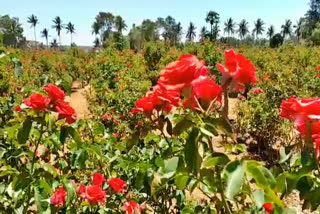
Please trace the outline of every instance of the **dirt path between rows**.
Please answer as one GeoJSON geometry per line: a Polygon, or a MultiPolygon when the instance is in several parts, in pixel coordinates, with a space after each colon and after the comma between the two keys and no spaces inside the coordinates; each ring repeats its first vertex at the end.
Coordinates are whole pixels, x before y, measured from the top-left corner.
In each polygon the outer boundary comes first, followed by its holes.
{"type": "Polygon", "coordinates": [[[88,94],[92,93],[91,92],[91,88],[90,85],[83,87],[84,86],[80,83],[82,82],[75,81],[72,85],[72,92],[68,99],[69,99],[70,105],[74,108],[78,119],[87,119],[91,117],[92,115],[89,109],[89,102],[87,98],[88,94]]]}

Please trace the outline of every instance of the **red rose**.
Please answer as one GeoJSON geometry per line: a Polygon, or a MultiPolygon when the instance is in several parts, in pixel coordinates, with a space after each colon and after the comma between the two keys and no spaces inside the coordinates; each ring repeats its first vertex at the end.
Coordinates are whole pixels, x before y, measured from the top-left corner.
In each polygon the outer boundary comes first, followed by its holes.
{"type": "Polygon", "coordinates": [[[91,203],[103,203],[105,201],[106,195],[105,191],[101,188],[101,186],[94,185],[86,188],[86,199],[91,203]]]}
{"type": "Polygon", "coordinates": [[[15,106],[14,109],[14,111],[18,112],[22,110],[23,109],[19,106],[15,106]]]}
{"type": "Polygon", "coordinates": [[[106,182],[111,186],[114,191],[120,193],[124,193],[125,191],[126,186],[127,186],[125,182],[122,179],[118,178],[112,178],[106,182]]]}
{"type": "Polygon", "coordinates": [[[140,210],[141,212],[143,208],[139,206],[136,202],[132,201],[128,202],[125,202],[123,208],[127,213],[128,214],[140,213],[140,210]]]}
{"type": "Polygon", "coordinates": [[[65,94],[63,90],[55,85],[53,84],[49,84],[45,86],[44,89],[48,94],[51,99],[51,101],[55,101],[61,99],[63,100],[65,98],[65,94]]]}
{"type": "Polygon", "coordinates": [[[69,123],[70,124],[75,122],[76,118],[76,114],[74,109],[66,102],[62,100],[57,100],[55,103],[55,110],[59,113],[59,117],[64,118],[66,118],[67,123],[69,123]]]}
{"type": "Polygon", "coordinates": [[[256,83],[256,74],[255,72],[256,70],[254,66],[245,56],[241,54],[236,54],[233,49],[225,51],[225,66],[222,65],[218,63],[217,66],[218,70],[222,73],[222,83],[223,85],[230,81],[230,88],[233,89],[241,90],[243,89],[245,84],[253,83],[251,84],[255,85],[256,83]]]}
{"type": "Polygon", "coordinates": [[[320,71],[320,66],[319,66],[315,68],[315,71],[320,71]]]}
{"type": "Polygon", "coordinates": [[[254,94],[259,94],[264,93],[263,89],[262,89],[258,87],[259,88],[255,88],[250,91],[254,94]]]}
{"type": "Polygon", "coordinates": [[[24,100],[25,105],[26,105],[36,110],[42,110],[47,111],[48,107],[49,102],[50,104],[50,99],[47,97],[38,93],[32,93],[30,97],[24,100]]]}
{"type": "Polygon", "coordinates": [[[212,101],[215,100],[219,102],[221,102],[221,96],[222,90],[221,86],[220,86],[214,82],[214,78],[208,79],[204,78],[206,79],[197,79],[199,80],[193,82],[192,85],[193,92],[191,97],[182,104],[186,107],[188,107],[196,110],[200,110],[200,109],[196,100],[197,99],[203,109],[207,109],[212,101]]]}
{"type": "Polygon", "coordinates": [[[294,121],[296,126],[300,126],[301,124],[305,123],[306,120],[311,121],[317,120],[320,119],[320,99],[318,98],[303,98],[305,99],[295,98],[293,97],[287,100],[283,100],[280,107],[280,113],[279,113],[281,117],[294,121]]]}
{"type": "Polygon", "coordinates": [[[155,108],[158,111],[163,110],[169,113],[173,106],[177,106],[179,103],[180,99],[180,95],[178,92],[174,91],[167,91],[158,85],[153,88],[153,92],[149,93],[147,96],[143,96],[141,99],[136,101],[136,107],[132,109],[132,113],[141,112],[147,113],[151,114],[155,108]]]}
{"type": "Polygon", "coordinates": [[[117,138],[119,137],[119,133],[113,133],[113,136],[117,138]]]}
{"type": "Polygon", "coordinates": [[[85,199],[86,197],[86,186],[82,184],[80,184],[78,188],[77,193],[82,199],[85,199]]]}
{"type": "Polygon", "coordinates": [[[272,213],[274,208],[273,209],[273,204],[269,202],[268,203],[264,203],[263,206],[266,212],[266,214],[271,214],[272,213]]]}
{"type": "Polygon", "coordinates": [[[105,179],[104,175],[100,173],[96,173],[92,175],[92,181],[93,185],[96,185],[101,186],[103,183],[105,179]]]}
{"type": "Polygon", "coordinates": [[[50,199],[51,204],[53,204],[55,206],[63,206],[65,202],[67,194],[63,187],[60,187],[60,188],[56,190],[53,194],[50,199]]]}
{"type": "Polygon", "coordinates": [[[112,120],[113,118],[114,117],[110,114],[106,114],[102,116],[102,119],[107,120],[112,120]]]}
{"type": "Polygon", "coordinates": [[[165,69],[160,72],[161,77],[159,79],[157,83],[168,90],[174,90],[179,91],[186,87],[190,85],[192,81],[202,76],[208,76],[209,72],[208,68],[204,65],[204,61],[199,61],[196,56],[192,55],[182,55],[178,60],[171,63],[167,65],[165,69]]]}
{"type": "Polygon", "coordinates": [[[132,109],[132,113],[141,112],[148,113],[152,113],[152,112],[155,107],[155,100],[153,96],[143,96],[141,99],[136,101],[136,108],[134,108],[132,109]]]}

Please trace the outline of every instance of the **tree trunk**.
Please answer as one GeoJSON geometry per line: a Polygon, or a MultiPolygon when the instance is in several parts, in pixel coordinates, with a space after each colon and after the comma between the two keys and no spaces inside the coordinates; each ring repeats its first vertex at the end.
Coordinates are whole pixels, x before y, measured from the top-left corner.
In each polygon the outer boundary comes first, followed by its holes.
{"type": "Polygon", "coordinates": [[[47,49],[49,49],[48,42],[48,38],[46,38],[46,41],[47,49]]]}
{"type": "Polygon", "coordinates": [[[34,31],[35,43],[35,47],[37,50],[37,46],[36,33],[36,29],[34,25],[34,31]]]}
{"type": "Polygon", "coordinates": [[[71,35],[71,42],[70,47],[72,47],[72,32],[71,35]]]}

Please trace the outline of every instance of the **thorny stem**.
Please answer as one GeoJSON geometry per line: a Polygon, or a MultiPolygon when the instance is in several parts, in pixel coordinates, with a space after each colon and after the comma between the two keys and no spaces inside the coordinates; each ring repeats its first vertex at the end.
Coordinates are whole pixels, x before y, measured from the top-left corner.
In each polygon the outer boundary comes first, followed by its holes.
{"type": "MultiPolygon", "coordinates": [[[[31,177],[33,177],[34,173],[34,166],[36,157],[36,153],[40,144],[44,130],[43,129],[44,127],[42,123],[40,130],[40,135],[36,144],[35,150],[34,150],[32,162],[31,167],[30,173],[31,171],[31,177]]],[[[27,202],[26,200],[27,205],[25,208],[24,206],[23,213],[27,213],[27,210],[29,206],[29,203],[31,195],[30,196],[31,192],[31,184],[30,184],[27,191],[27,202]]]]}
{"type": "Polygon", "coordinates": [[[223,89],[224,103],[222,113],[222,117],[226,119],[227,121],[228,119],[229,103],[228,96],[228,89],[229,83],[227,82],[223,85],[223,89]]]}
{"type": "Polygon", "coordinates": [[[162,129],[157,125],[155,120],[153,120],[150,116],[150,119],[161,133],[164,138],[168,144],[169,147],[171,147],[171,146],[168,139],[162,129]]]}
{"type": "Polygon", "coordinates": [[[223,189],[223,184],[222,182],[220,169],[217,167],[216,166],[216,170],[218,178],[218,179],[220,186],[220,192],[223,204],[227,213],[230,214],[232,214],[232,212],[226,199],[225,200],[225,195],[223,189]]]}

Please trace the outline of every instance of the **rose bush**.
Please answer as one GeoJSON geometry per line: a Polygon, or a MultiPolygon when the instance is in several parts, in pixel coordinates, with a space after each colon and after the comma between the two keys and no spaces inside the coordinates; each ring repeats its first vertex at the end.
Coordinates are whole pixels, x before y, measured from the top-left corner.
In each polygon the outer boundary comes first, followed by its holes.
{"type": "Polygon", "coordinates": [[[196,213],[293,213],[292,206],[285,200],[294,190],[298,191],[304,209],[316,210],[319,206],[318,162],[320,154],[318,111],[318,99],[319,95],[317,89],[319,83],[317,67],[320,63],[316,57],[320,50],[286,46],[280,49],[262,50],[253,47],[234,50],[226,49],[223,63],[225,46],[209,42],[198,44],[189,43],[179,49],[160,42],[154,49],[147,47],[139,53],[129,50],[117,51],[112,44],[106,48],[85,54],[75,49],[65,52],[41,50],[33,51],[20,51],[6,48],[4,57],[0,58],[1,79],[0,112],[0,210],[7,213],[196,213]],[[90,85],[92,92],[88,97],[93,116],[89,119],[77,119],[73,108],[64,99],[71,91],[71,83],[74,79],[90,85]],[[223,113],[229,96],[238,95],[239,117],[232,121],[223,113]],[[254,140],[265,144],[252,151],[254,140]],[[249,135],[250,142],[242,142],[242,135],[249,135]],[[267,146],[274,146],[273,153],[268,153],[267,146]],[[293,95],[305,98],[289,98],[293,95]],[[296,129],[300,135],[292,133],[296,129]]]}

